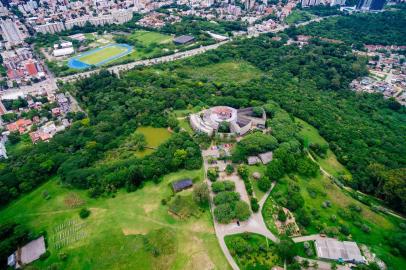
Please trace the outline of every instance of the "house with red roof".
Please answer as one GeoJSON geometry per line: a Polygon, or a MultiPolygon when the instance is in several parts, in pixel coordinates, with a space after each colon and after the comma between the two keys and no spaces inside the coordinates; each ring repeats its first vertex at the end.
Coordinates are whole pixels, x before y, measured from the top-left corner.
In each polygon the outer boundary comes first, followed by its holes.
{"type": "Polygon", "coordinates": [[[17,132],[17,131],[21,134],[25,132],[28,127],[31,126],[32,122],[31,120],[24,119],[20,119],[12,123],[11,123],[7,125],[7,129],[11,132],[17,132]]]}
{"type": "Polygon", "coordinates": [[[25,64],[25,66],[27,71],[30,76],[34,76],[38,74],[38,71],[36,66],[34,62],[30,61],[25,64]]]}

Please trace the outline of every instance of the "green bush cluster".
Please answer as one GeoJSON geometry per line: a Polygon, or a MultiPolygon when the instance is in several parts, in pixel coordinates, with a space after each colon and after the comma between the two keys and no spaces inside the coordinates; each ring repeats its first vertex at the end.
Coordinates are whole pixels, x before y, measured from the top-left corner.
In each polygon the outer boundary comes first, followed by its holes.
{"type": "Polygon", "coordinates": [[[219,181],[212,183],[211,187],[213,192],[216,193],[218,193],[224,191],[234,191],[235,189],[235,183],[231,181],[227,180],[223,181],[219,181]]]}

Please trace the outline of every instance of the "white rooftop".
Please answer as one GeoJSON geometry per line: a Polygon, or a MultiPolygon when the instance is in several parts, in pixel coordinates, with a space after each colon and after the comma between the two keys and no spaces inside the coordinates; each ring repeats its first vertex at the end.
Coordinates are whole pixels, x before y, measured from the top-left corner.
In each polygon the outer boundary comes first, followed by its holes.
{"type": "Polygon", "coordinates": [[[325,238],[321,239],[316,239],[315,243],[317,255],[318,257],[327,259],[336,260],[343,259],[341,260],[347,261],[364,262],[364,259],[360,251],[360,250],[355,242],[344,241],[342,242],[332,238],[325,238]]]}

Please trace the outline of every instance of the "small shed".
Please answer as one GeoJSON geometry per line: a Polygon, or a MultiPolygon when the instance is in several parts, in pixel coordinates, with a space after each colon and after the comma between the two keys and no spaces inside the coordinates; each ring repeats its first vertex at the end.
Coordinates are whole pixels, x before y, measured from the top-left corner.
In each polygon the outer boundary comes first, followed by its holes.
{"type": "Polygon", "coordinates": [[[187,35],[183,35],[178,37],[177,37],[173,39],[173,42],[177,45],[181,45],[189,43],[194,41],[195,38],[193,36],[187,35]]]}
{"type": "Polygon", "coordinates": [[[254,165],[262,162],[261,161],[257,156],[249,156],[247,160],[248,164],[250,165],[254,165]]]}
{"type": "Polygon", "coordinates": [[[271,160],[272,162],[273,157],[273,153],[274,152],[270,151],[268,152],[267,152],[259,154],[259,158],[260,158],[263,164],[266,164],[270,162],[271,160]]]}
{"type": "Polygon", "coordinates": [[[172,187],[174,192],[179,192],[185,189],[187,189],[193,186],[193,183],[191,179],[183,179],[178,181],[172,182],[172,187]]]}
{"type": "Polygon", "coordinates": [[[43,236],[42,236],[37,239],[30,242],[24,246],[20,249],[19,249],[13,254],[8,257],[8,265],[11,267],[19,268],[24,265],[32,262],[40,258],[46,251],[45,241],[43,236]]]}

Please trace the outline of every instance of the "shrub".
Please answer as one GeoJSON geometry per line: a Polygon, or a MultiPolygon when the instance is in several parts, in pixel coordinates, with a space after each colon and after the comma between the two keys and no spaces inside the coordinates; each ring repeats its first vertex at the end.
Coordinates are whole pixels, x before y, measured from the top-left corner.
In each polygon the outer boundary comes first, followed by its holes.
{"type": "Polygon", "coordinates": [[[65,261],[67,258],[67,254],[62,252],[58,254],[58,256],[61,261],[65,261]]]}
{"type": "Polygon", "coordinates": [[[361,230],[366,233],[370,233],[371,230],[370,227],[365,224],[362,224],[361,226],[361,230]]]}
{"type": "Polygon", "coordinates": [[[241,237],[235,237],[237,238],[233,238],[230,242],[230,246],[233,251],[237,254],[242,255],[250,251],[251,247],[249,243],[241,237]]]}
{"type": "Polygon", "coordinates": [[[349,207],[350,210],[355,212],[359,213],[363,210],[362,209],[359,205],[354,204],[350,204],[349,207]]]}
{"type": "Polygon", "coordinates": [[[331,202],[327,200],[323,202],[322,205],[323,208],[327,208],[331,207],[331,202]]]}
{"type": "Polygon", "coordinates": [[[245,180],[244,182],[246,190],[249,196],[252,196],[253,192],[252,186],[249,180],[245,180]]]}
{"type": "Polygon", "coordinates": [[[310,248],[309,247],[306,251],[305,250],[306,254],[308,257],[312,257],[314,254],[313,250],[310,248]]]}
{"type": "Polygon", "coordinates": [[[292,211],[294,211],[298,209],[303,207],[304,203],[304,199],[303,198],[299,192],[295,192],[288,195],[290,195],[290,196],[288,200],[287,199],[286,208],[287,208],[292,211]]]}
{"type": "Polygon", "coordinates": [[[228,164],[225,169],[225,170],[227,174],[227,175],[231,175],[234,171],[234,167],[230,164],[228,164]]]}
{"type": "Polygon", "coordinates": [[[311,218],[307,210],[301,209],[297,211],[296,212],[296,218],[297,222],[299,222],[302,226],[306,227],[310,225],[311,223],[311,218]]]}
{"type": "Polygon", "coordinates": [[[224,185],[226,191],[234,191],[235,189],[235,183],[231,181],[226,180],[228,181],[223,181],[224,185]]]}
{"type": "Polygon", "coordinates": [[[235,218],[236,218],[241,221],[249,220],[247,219],[250,217],[251,213],[249,206],[246,202],[242,201],[237,201],[234,206],[235,218]]]}
{"type": "Polygon", "coordinates": [[[217,205],[234,202],[234,201],[238,201],[240,198],[240,194],[236,192],[228,191],[224,191],[219,193],[214,197],[214,204],[217,205]]]}
{"type": "Polygon", "coordinates": [[[217,181],[219,182],[215,182],[211,185],[213,192],[218,193],[224,191],[234,191],[235,189],[235,183],[231,181],[217,181]]]}
{"type": "Polygon", "coordinates": [[[349,228],[346,226],[345,225],[341,225],[340,228],[340,232],[345,235],[348,236],[350,233],[349,228]]]}
{"type": "Polygon", "coordinates": [[[91,212],[90,210],[86,208],[82,208],[79,213],[80,218],[84,219],[88,217],[89,217],[89,216],[91,212]]]}
{"type": "Polygon", "coordinates": [[[193,198],[197,204],[198,204],[201,206],[207,205],[209,203],[210,199],[210,192],[207,184],[205,183],[198,183],[200,184],[196,184],[193,189],[193,198]]]}
{"type": "Polygon", "coordinates": [[[258,200],[256,198],[252,197],[250,200],[251,206],[252,211],[256,213],[257,211],[258,213],[259,207],[258,200]]]}
{"type": "Polygon", "coordinates": [[[309,249],[310,247],[310,243],[306,241],[307,242],[303,242],[305,243],[303,244],[305,249],[309,249]]]}
{"type": "Polygon", "coordinates": [[[162,199],[161,202],[162,205],[166,205],[167,203],[166,199],[162,199]]]}
{"type": "Polygon", "coordinates": [[[278,220],[282,222],[286,222],[287,218],[286,214],[285,213],[281,207],[278,211],[278,220]]]}
{"type": "Polygon", "coordinates": [[[48,249],[45,253],[40,256],[40,260],[42,261],[46,260],[49,256],[50,257],[51,254],[49,250],[48,249]]]}
{"type": "Polygon", "coordinates": [[[266,192],[269,190],[272,184],[271,180],[267,177],[261,177],[258,181],[258,187],[261,191],[266,192]]]}
{"type": "Polygon", "coordinates": [[[234,211],[231,206],[231,205],[227,203],[228,204],[224,204],[217,206],[214,210],[214,215],[217,221],[224,224],[229,223],[233,220],[235,215],[234,211]]]}
{"type": "Polygon", "coordinates": [[[218,170],[217,168],[209,168],[207,172],[207,176],[210,181],[215,182],[217,179],[219,175],[218,170]]]}

